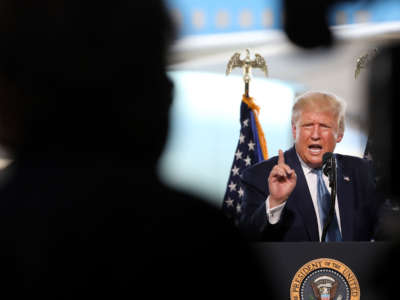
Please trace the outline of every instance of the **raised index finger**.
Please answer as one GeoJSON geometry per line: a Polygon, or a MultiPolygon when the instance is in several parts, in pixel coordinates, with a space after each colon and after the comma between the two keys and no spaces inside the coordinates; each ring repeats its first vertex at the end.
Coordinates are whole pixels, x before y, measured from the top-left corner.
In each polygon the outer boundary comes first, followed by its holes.
{"type": "Polygon", "coordinates": [[[284,157],[283,152],[280,148],[278,152],[279,153],[278,160],[278,164],[285,164],[285,160],[284,157]]]}

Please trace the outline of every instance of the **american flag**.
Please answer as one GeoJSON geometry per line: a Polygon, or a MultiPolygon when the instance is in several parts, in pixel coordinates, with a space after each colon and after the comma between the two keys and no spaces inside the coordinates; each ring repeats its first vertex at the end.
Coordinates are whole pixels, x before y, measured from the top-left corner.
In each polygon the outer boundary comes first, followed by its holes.
{"type": "Polygon", "coordinates": [[[262,128],[258,119],[259,108],[250,97],[243,96],[240,111],[240,122],[241,126],[239,139],[234,156],[222,207],[223,213],[237,225],[241,214],[242,201],[244,194],[244,190],[240,185],[240,177],[243,170],[258,162],[262,161],[268,158],[267,148],[262,128]]]}

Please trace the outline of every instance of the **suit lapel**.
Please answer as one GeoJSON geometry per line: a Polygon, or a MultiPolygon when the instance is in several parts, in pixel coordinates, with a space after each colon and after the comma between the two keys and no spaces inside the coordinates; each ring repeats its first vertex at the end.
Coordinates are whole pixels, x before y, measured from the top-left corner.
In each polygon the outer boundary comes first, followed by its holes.
{"type": "Polygon", "coordinates": [[[354,220],[354,193],[353,195],[354,187],[354,182],[353,173],[349,170],[345,170],[341,161],[338,158],[337,163],[337,195],[340,217],[341,226],[342,234],[343,241],[349,241],[354,240],[354,228],[353,224],[354,220]]]}
{"type": "Polygon", "coordinates": [[[314,206],[312,200],[304,173],[294,147],[287,151],[285,157],[285,161],[290,167],[294,169],[297,175],[297,181],[296,186],[292,194],[289,199],[295,205],[297,210],[299,211],[305,225],[310,241],[319,241],[318,226],[317,218],[315,212],[314,206]]]}

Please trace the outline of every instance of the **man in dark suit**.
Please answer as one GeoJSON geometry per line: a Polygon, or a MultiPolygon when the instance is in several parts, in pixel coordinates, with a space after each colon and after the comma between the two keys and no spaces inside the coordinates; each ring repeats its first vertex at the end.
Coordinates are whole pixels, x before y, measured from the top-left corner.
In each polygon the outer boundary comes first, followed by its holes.
{"type": "MultiPolygon", "coordinates": [[[[327,218],[330,202],[328,179],[320,170],[324,153],[334,151],[336,144],[341,141],[344,133],[344,103],[334,95],[320,92],[308,92],[298,98],[293,107],[292,118],[292,132],[295,142],[293,147],[284,153],[280,150],[278,156],[250,167],[242,175],[242,181],[245,191],[241,228],[251,240],[280,241],[320,241],[327,218]]],[[[376,196],[373,175],[368,162],[360,158],[335,154],[337,167],[337,199],[333,217],[325,241],[368,241],[372,239],[377,221],[379,202],[376,196]]]]}

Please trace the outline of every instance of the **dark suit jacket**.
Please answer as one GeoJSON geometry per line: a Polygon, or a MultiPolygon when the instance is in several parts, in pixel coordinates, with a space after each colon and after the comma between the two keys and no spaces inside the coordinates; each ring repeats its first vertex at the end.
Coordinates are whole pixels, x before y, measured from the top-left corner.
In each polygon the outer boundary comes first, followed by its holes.
{"type": "MultiPolygon", "coordinates": [[[[269,194],[268,177],[271,170],[277,163],[278,157],[274,157],[253,166],[244,171],[242,175],[242,182],[245,192],[242,208],[241,228],[250,239],[255,240],[280,241],[319,241],[317,218],[304,174],[294,147],[284,153],[285,161],[297,174],[297,183],[295,189],[289,197],[282,213],[280,221],[275,225],[268,224],[266,212],[266,200],[269,194]]],[[[343,241],[368,241],[372,239],[378,218],[379,202],[375,189],[375,184],[369,162],[360,158],[337,154],[337,194],[343,241]]]]}

